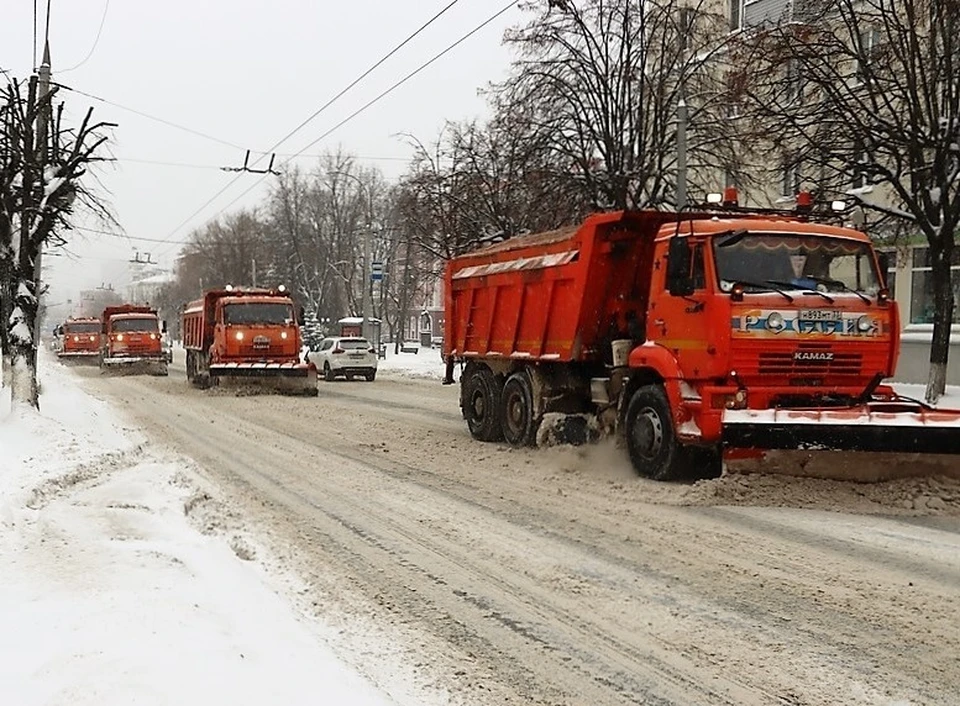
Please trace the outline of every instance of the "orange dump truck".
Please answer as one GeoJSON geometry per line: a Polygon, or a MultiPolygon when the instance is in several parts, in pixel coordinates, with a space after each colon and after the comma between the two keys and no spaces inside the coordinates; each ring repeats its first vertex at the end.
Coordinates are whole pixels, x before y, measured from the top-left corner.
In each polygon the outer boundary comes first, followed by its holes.
{"type": "Polygon", "coordinates": [[[162,336],[166,328],[160,320],[157,310],[149,306],[124,304],[105,308],[101,317],[100,353],[99,362],[102,372],[146,373],[164,376],[168,374],[167,355],[164,350],[162,336]]]}
{"type": "Polygon", "coordinates": [[[101,320],[95,317],[70,317],[59,328],[60,343],[57,353],[59,359],[65,362],[82,362],[97,363],[100,351],[101,320]]]}
{"type": "Polygon", "coordinates": [[[185,305],[182,315],[182,332],[186,356],[187,379],[196,386],[203,387],[229,382],[266,385],[282,392],[317,395],[317,372],[315,364],[299,360],[302,341],[299,321],[291,295],[283,289],[248,289],[228,288],[205,291],[202,298],[185,305]]]}
{"type": "Polygon", "coordinates": [[[794,215],[733,210],[680,215],[662,212],[619,212],[594,215],[579,226],[512,239],[451,260],[446,271],[444,354],[447,384],[461,364],[461,409],[472,435],[479,440],[531,445],[550,427],[585,436],[614,432],[623,440],[637,473],[657,479],[719,472],[722,459],[763,470],[775,462],[791,472],[843,477],[853,452],[882,466],[891,452],[939,454],[939,462],[960,451],[960,411],[938,410],[899,396],[882,381],[894,374],[899,348],[899,315],[884,282],[885,269],[864,233],[794,215]]]}

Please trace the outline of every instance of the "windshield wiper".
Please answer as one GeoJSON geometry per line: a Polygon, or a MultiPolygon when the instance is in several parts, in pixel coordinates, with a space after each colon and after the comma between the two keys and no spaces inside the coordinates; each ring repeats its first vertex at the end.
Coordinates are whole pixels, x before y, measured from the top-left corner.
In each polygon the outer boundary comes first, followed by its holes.
{"type": "Polygon", "coordinates": [[[844,291],[854,293],[866,303],[869,304],[871,303],[869,298],[861,292],[850,287],[845,282],[838,280],[818,277],[810,275],[804,275],[809,279],[822,284],[838,286],[844,291]]]}
{"type": "MultiPolygon", "coordinates": [[[[825,299],[832,304],[836,301],[825,293],[815,289],[806,287],[801,287],[791,282],[785,282],[773,280],[766,280],[767,282],[781,286],[796,289],[805,293],[810,293],[817,294],[825,299]]],[[[811,280],[815,280],[815,278],[810,277],[811,280]]]]}
{"type": "Polygon", "coordinates": [[[757,283],[745,280],[736,280],[731,287],[731,289],[738,284],[744,286],[766,291],[774,291],[786,298],[789,302],[793,302],[794,298],[785,291],[776,287],[772,287],[769,285],[778,285],[783,283],[766,280],[764,284],[757,283]]]}
{"type": "Polygon", "coordinates": [[[723,248],[734,245],[742,240],[748,233],[748,231],[744,229],[732,231],[727,233],[730,237],[723,241],[717,243],[716,247],[723,248]]]}

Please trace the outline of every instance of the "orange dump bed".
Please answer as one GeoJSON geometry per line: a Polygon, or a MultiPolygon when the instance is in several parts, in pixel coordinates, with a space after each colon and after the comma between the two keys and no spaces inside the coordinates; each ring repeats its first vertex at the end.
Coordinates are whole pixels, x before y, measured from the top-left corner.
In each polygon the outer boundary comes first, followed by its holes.
{"type": "Polygon", "coordinates": [[[613,339],[643,336],[654,241],[661,226],[677,219],[675,214],[651,212],[615,212],[590,216],[581,226],[515,238],[451,260],[446,269],[446,304],[444,354],[455,358],[498,357],[564,361],[598,361],[613,339]]]}

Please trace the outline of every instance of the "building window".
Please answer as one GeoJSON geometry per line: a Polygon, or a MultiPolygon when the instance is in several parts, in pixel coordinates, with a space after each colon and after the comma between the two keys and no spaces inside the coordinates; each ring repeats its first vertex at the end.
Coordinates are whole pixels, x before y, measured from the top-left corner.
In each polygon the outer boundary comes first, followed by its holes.
{"type": "Polygon", "coordinates": [[[686,52],[692,48],[696,16],[696,10],[692,7],[682,7],[679,12],[679,25],[678,29],[680,46],[681,51],[686,52]]]}
{"type": "Polygon", "coordinates": [[[801,181],[800,162],[794,158],[786,157],[783,164],[781,182],[782,195],[785,197],[794,197],[800,192],[801,181]]]}
{"type": "Polygon", "coordinates": [[[729,16],[730,24],[730,31],[736,31],[742,28],[743,9],[744,0],[730,0],[729,16]]]}
{"type": "Polygon", "coordinates": [[[891,300],[896,298],[897,261],[898,263],[897,250],[882,250],[887,256],[888,265],[886,273],[884,273],[886,286],[889,291],[891,300]]]}
{"type": "Polygon", "coordinates": [[[857,65],[857,76],[859,83],[867,83],[871,70],[869,65],[874,62],[878,54],[881,41],[880,33],[876,28],[871,28],[863,31],[860,35],[859,41],[857,65]]]}
{"type": "Polygon", "coordinates": [[[802,102],[802,84],[801,71],[798,62],[794,59],[788,59],[785,65],[784,88],[784,98],[787,103],[802,102]]]}
{"type": "MultiPolygon", "coordinates": [[[[933,324],[935,308],[931,262],[929,248],[923,247],[914,249],[912,255],[912,275],[910,324],[933,324]]],[[[951,259],[952,283],[954,304],[953,317],[953,323],[960,323],[960,251],[955,249],[951,259]]]]}

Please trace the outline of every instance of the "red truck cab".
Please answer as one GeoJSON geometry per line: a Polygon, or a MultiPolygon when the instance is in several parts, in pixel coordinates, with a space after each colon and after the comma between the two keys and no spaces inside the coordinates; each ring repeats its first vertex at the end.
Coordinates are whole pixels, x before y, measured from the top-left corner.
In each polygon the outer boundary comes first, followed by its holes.
{"type": "Polygon", "coordinates": [[[60,359],[66,361],[96,361],[99,355],[100,345],[101,323],[100,319],[95,317],[70,317],[59,327],[60,344],[57,354],[60,359]]]}
{"type": "Polygon", "coordinates": [[[141,369],[160,375],[167,375],[167,354],[163,345],[163,335],[166,327],[160,320],[157,310],[149,306],[122,305],[105,308],[102,317],[102,326],[100,363],[102,370],[141,369]]]}

